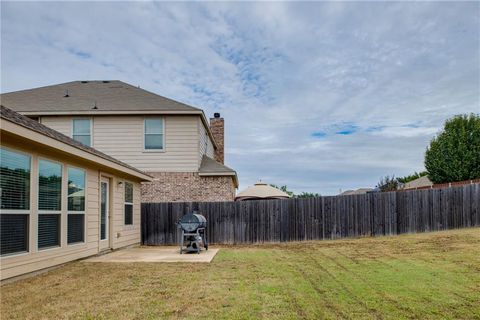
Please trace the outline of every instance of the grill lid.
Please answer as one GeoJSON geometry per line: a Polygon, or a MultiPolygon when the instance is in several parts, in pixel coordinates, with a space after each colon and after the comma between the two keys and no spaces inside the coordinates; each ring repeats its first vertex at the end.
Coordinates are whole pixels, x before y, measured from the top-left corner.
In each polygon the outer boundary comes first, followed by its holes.
{"type": "Polygon", "coordinates": [[[197,230],[199,228],[206,227],[206,218],[202,215],[198,214],[197,211],[193,211],[195,212],[189,213],[187,214],[182,217],[179,223],[181,228],[186,232],[193,232],[197,230]]]}

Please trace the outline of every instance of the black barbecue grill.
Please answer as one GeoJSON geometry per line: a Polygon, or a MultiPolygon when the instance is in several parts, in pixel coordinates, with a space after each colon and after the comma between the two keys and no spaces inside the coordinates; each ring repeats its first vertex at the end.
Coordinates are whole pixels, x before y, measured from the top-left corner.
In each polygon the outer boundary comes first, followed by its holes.
{"type": "Polygon", "coordinates": [[[197,212],[198,211],[194,211],[185,215],[178,221],[177,225],[181,230],[180,249],[180,253],[187,252],[195,252],[199,254],[202,246],[208,251],[208,244],[206,236],[206,218],[202,215],[197,212]]]}

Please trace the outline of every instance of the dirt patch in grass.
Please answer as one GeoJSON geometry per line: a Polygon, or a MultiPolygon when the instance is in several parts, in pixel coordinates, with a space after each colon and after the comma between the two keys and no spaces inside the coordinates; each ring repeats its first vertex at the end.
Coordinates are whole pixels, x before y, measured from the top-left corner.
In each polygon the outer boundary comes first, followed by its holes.
{"type": "Polygon", "coordinates": [[[388,237],[241,246],[224,246],[211,264],[169,264],[155,263],[99,264],[75,262],[41,275],[1,286],[1,319],[151,319],[165,318],[178,319],[377,319],[480,319],[480,228],[442,232],[388,237]]]}

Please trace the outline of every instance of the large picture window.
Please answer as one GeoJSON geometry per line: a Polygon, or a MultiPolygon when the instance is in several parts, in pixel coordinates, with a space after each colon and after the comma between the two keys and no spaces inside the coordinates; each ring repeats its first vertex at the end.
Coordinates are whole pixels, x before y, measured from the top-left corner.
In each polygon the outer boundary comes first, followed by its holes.
{"type": "Polygon", "coordinates": [[[38,204],[39,213],[38,218],[38,248],[41,249],[60,246],[61,212],[62,177],[62,165],[55,162],[40,159],[38,162],[38,204]]]}
{"type": "Polygon", "coordinates": [[[80,142],[85,145],[90,146],[91,146],[91,120],[89,119],[73,119],[73,123],[72,136],[73,139],[80,142]]]}
{"type": "Polygon", "coordinates": [[[164,123],[163,118],[146,118],[144,125],[144,146],[145,150],[164,150],[164,123]]]}
{"type": "Polygon", "coordinates": [[[67,243],[70,244],[84,242],[85,218],[85,191],[86,175],[84,170],[73,168],[68,168],[68,210],[67,233],[67,243]]]}
{"type": "Polygon", "coordinates": [[[124,214],[124,224],[127,225],[132,225],[133,223],[133,184],[126,181],[125,186],[125,193],[124,214]]]}
{"type": "Polygon", "coordinates": [[[0,253],[2,256],[4,255],[24,252],[28,251],[29,218],[29,214],[1,214],[0,217],[0,253]]]}
{"type": "Polygon", "coordinates": [[[4,148],[0,148],[0,167],[1,181],[0,179],[1,195],[0,202],[1,209],[24,210],[30,210],[30,172],[31,160],[30,156],[4,148]]]}
{"type": "Polygon", "coordinates": [[[60,220],[61,214],[49,214],[41,213],[38,217],[38,248],[41,249],[56,247],[60,246],[60,220]]]}
{"type": "Polygon", "coordinates": [[[14,254],[29,251],[29,223],[30,205],[31,157],[22,153],[1,147],[0,150],[0,205],[1,209],[0,220],[0,255],[14,254]]]}
{"type": "Polygon", "coordinates": [[[62,166],[61,164],[45,160],[39,160],[39,198],[38,202],[39,210],[57,211],[61,211],[61,201],[62,179],[62,166]]]}
{"type": "Polygon", "coordinates": [[[85,215],[83,214],[74,214],[70,213],[69,215],[68,213],[68,221],[67,230],[68,228],[67,243],[70,244],[80,243],[84,242],[84,235],[85,231],[84,227],[85,223],[85,219],[84,221],[85,215]]]}

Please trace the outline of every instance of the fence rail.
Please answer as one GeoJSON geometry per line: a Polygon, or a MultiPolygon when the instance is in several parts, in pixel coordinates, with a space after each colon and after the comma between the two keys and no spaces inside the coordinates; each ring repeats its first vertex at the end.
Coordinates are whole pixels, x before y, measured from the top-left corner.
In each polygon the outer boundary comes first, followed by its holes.
{"type": "Polygon", "coordinates": [[[178,240],[178,230],[175,224],[183,215],[196,209],[207,218],[207,235],[211,243],[226,244],[335,239],[349,237],[390,235],[431,231],[480,226],[480,184],[471,184],[458,187],[435,189],[342,196],[330,196],[302,199],[226,202],[142,203],[142,243],[146,245],[163,245],[176,244],[178,240]]]}

